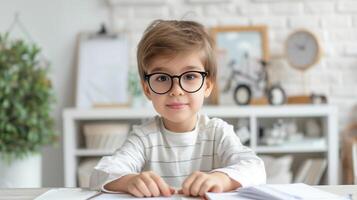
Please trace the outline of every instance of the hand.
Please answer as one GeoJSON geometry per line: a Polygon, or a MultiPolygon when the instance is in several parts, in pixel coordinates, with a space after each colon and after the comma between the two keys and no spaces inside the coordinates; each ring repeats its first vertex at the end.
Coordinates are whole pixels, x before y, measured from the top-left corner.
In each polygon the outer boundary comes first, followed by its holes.
{"type": "Polygon", "coordinates": [[[130,179],[127,184],[127,191],[131,194],[137,197],[153,197],[151,196],[157,197],[161,195],[166,196],[170,196],[175,193],[175,189],[171,188],[162,178],[151,171],[146,171],[132,177],[130,179]]]}
{"type": "Polygon", "coordinates": [[[222,192],[230,190],[234,187],[240,185],[238,182],[234,181],[231,179],[225,174],[220,172],[206,173],[198,171],[196,171],[186,178],[182,185],[182,189],[178,192],[180,193],[189,196],[199,196],[204,197],[205,193],[208,192],[222,192]]]}

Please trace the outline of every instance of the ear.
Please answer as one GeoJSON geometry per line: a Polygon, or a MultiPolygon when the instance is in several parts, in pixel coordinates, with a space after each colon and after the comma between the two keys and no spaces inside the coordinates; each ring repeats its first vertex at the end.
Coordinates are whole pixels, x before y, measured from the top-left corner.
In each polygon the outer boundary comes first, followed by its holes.
{"type": "Polygon", "coordinates": [[[148,83],[142,80],[141,83],[144,93],[148,100],[151,100],[151,95],[149,85],[147,84],[148,83]]]}
{"type": "Polygon", "coordinates": [[[205,90],[205,98],[209,97],[213,89],[213,85],[214,87],[212,80],[208,78],[205,80],[206,87],[205,90]]]}

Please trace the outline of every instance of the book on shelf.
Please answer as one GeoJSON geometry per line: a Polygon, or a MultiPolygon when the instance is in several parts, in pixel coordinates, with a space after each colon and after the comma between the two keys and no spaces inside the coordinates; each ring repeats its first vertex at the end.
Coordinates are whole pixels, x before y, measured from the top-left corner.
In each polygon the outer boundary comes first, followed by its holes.
{"type": "Polygon", "coordinates": [[[294,180],[295,183],[303,183],[311,185],[315,185],[319,184],[324,173],[327,167],[327,163],[326,159],[322,158],[313,158],[309,159],[306,159],[302,164],[297,172],[297,173],[294,180]]]}

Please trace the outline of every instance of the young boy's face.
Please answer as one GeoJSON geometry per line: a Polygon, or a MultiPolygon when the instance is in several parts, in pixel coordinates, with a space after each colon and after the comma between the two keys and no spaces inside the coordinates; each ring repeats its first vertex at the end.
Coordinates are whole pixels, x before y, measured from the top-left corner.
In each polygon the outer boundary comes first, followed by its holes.
{"type": "Polygon", "coordinates": [[[151,62],[147,72],[150,77],[150,86],[147,80],[142,82],[145,94],[152,102],[155,109],[164,119],[164,123],[166,128],[172,131],[182,132],[192,130],[196,122],[196,114],[202,106],[205,97],[209,96],[213,87],[212,83],[204,74],[198,72],[205,72],[204,66],[201,60],[200,52],[194,52],[192,53],[180,54],[174,57],[158,57],[151,62]],[[173,78],[169,76],[181,76],[181,86],[177,77],[173,78]],[[171,80],[173,80],[171,89],[170,90],[171,80]]]}

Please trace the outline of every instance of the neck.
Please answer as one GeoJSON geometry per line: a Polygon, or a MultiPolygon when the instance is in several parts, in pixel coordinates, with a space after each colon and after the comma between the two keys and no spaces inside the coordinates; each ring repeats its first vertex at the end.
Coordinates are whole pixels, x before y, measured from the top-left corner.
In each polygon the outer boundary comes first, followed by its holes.
{"type": "Polygon", "coordinates": [[[166,129],[170,131],[179,133],[182,132],[187,132],[192,131],[195,127],[197,120],[197,115],[194,115],[192,118],[188,119],[183,122],[173,122],[168,120],[164,118],[163,119],[163,123],[166,129]]]}

